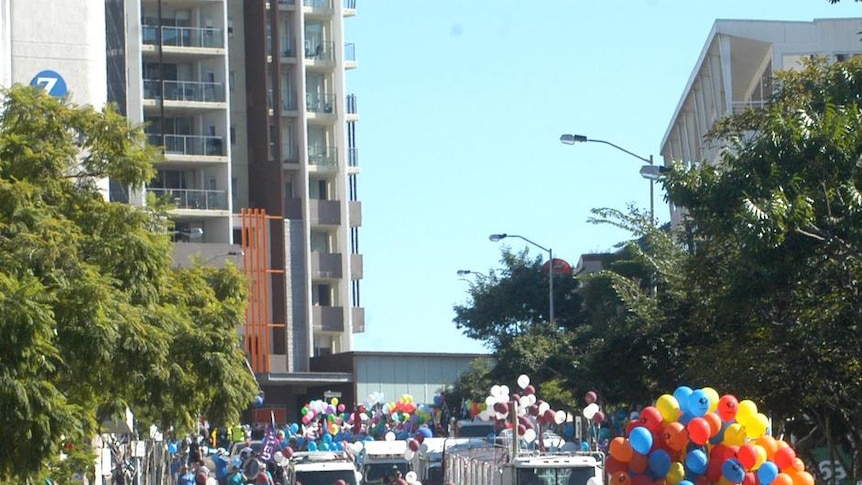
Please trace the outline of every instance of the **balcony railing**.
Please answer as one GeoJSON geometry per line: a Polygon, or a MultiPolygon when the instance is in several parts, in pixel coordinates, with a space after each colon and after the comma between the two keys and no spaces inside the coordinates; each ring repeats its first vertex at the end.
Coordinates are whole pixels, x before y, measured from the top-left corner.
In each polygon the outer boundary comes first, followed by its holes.
{"type": "Polygon", "coordinates": [[[346,112],[349,114],[356,114],[358,113],[357,109],[356,94],[351,94],[346,97],[346,112]]]}
{"type": "Polygon", "coordinates": [[[358,148],[352,147],[354,148],[349,148],[347,153],[348,157],[348,165],[351,167],[359,167],[358,152],[358,148]]]}
{"type": "Polygon", "coordinates": [[[356,62],[355,47],[355,43],[346,43],[344,47],[344,57],[345,61],[350,62],[356,62]]]}
{"type": "Polygon", "coordinates": [[[278,0],[278,4],[281,5],[295,5],[295,0],[278,0]]]}
{"type": "Polygon", "coordinates": [[[163,100],[193,102],[225,102],[225,91],[223,83],[209,82],[183,81],[163,80],[165,81],[153,80],[144,80],[144,99],[158,99],[163,97],[163,100]]]}
{"type": "MultiPolygon", "coordinates": [[[[224,43],[223,29],[217,28],[177,27],[167,26],[162,26],[162,46],[171,46],[193,48],[224,48],[224,43]]],[[[154,45],[158,44],[158,26],[143,25],[143,43],[149,45],[154,45]]]]}
{"type": "Polygon", "coordinates": [[[328,41],[324,41],[306,40],[305,45],[305,58],[307,59],[321,61],[334,61],[335,57],[334,52],[334,42],[328,41]]]}
{"type": "Polygon", "coordinates": [[[287,93],[282,93],[282,111],[297,111],[297,106],[296,98],[295,93],[289,92],[287,93]]]}
{"type": "Polygon", "coordinates": [[[749,109],[762,109],[767,106],[768,102],[767,100],[749,100],[747,101],[736,101],[732,102],[732,112],[735,114],[741,113],[749,109]]]}
{"type": "Polygon", "coordinates": [[[147,193],[155,194],[159,198],[166,197],[174,203],[178,208],[187,209],[210,210],[228,210],[227,195],[227,191],[212,190],[192,189],[156,188],[146,188],[147,193]]]}
{"type": "MultiPolygon", "coordinates": [[[[224,156],[224,141],[223,137],[207,136],[167,134],[164,138],[164,148],[166,154],[185,155],[220,156],[224,156]]],[[[148,141],[151,145],[162,146],[162,136],[158,134],[147,134],[148,141]]]]}
{"type": "Polygon", "coordinates": [[[344,0],[344,4],[343,5],[345,9],[355,10],[356,8],[356,0],[344,0]]]}
{"type": "Polygon", "coordinates": [[[279,47],[281,51],[281,57],[286,58],[296,58],[296,52],[295,45],[296,43],[294,38],[289,38],[283,37],[279,39],[279,47]]]}
{"type": "Polygon", "coordinates": [[[297,162],[299,157],[298,156],[299,153],[298,146],[294,144],[282,144],[282,162],[297,162]]]}
{"type": "Polygon", "coordinates": [[[303,6],[310,7],[315,10],[322,9],[332,9],[332,0],[303,0],[303,6]]]}
{"type": "Polygon", "coordinates": [[[336,102],[335,95],[328,94],[306,93],[306,109],[310,112],[331,114],[336,112],[335,100],[336,102]]]}
{"type": "Polygon", "coordinates": [[[313,165],[331,167],[337,166],[338,159],[337,158],[337,150],[333,147],[327,147],[323,148],[319,147],[309,146],[308,151],[308,164],[313,165]]]}

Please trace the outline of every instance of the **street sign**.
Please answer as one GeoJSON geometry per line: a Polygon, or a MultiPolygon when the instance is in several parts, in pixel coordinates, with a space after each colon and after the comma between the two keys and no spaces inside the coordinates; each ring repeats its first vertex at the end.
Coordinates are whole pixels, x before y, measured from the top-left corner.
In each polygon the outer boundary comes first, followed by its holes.
{"type": "Polygon", "coordinates": [[[31,81],[29,85],[41,87],[52,97],[63,98],[68,94],[68,89],[65,81],[60,74],[52,70],[43,70],[36,74],[31,81]]]}
{"type": "Polygon", "coordinates": [[[325,391],[324,394],[324,398],[328,399],[335,398],[341,398],[342,394],[341,392],[333,391],[325,391]]]}

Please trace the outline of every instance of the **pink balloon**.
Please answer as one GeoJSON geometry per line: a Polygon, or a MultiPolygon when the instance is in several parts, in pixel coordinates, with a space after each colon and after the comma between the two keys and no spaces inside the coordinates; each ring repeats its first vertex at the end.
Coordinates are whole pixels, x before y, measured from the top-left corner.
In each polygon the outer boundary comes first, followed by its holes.
{"type": "Polygon", "coordinates": [[[602,411],[598,411],[594,414],[593,419],[593,421],[598,424],[600,424],[604,422],[605,416],[603,412],[602,411]]]}
{"type": "Polygon", "coordinates": [[[585,396],[585,400],[587,404],[592,404],[596,402],[597,400],[597,394],[593,391],[588,391],[585,396]]]}

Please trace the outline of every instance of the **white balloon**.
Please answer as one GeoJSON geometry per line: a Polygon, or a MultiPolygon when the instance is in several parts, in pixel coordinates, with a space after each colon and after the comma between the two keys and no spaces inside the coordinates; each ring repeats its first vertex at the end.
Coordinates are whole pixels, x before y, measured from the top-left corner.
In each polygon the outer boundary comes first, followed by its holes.
{"type": "Polygon", "coordinates": [[[405,480],[406,480],[408,484],[415,484],[417,480],[418,476],[417,476],[416,472],[411,470],[405,475],[405,480]]]}
{"type": "Polygon", "coordinates": [[[275,463],[280,464],[281,464],[284,459],[284,456],[282,452],[280,451],[276,451],[274,455],[274,459],[275,463]]]}
{"type": "Polygon", "coordinates": [[[497,401],[496,396],[490,396],[486,397],[485,402],[487,407],[492,408],[497,401]]]}
{"type": "Polygon", "coordinates": [[[537,399],[536,395],[534,394],[533,394],[528,395],[528,396],[530,400],[530,404],[528,405],[532,405],[536,403],[537,399]]]}
{"type": "Polygon", "coordinates": [[[520,396],[519,403],[522,409],[530,406],[531,404],[530,400],[529,395],[520,396]]]}
{"type": "Polygon", "coordinates": [[[526,443],[531,443],[536,439],[537,435],[535,430],[533,429],[527,429],[523,434],[523,438],[528,442],[526,443]]]}
{"type": "Polygon", "coordinates": [[[413,459],[415,452],[411,449],[408,446],[404,452],[403,456],[408,461],[413,459]]]}
{"type": "Polygon", "coordinates": [[[550,405],[546,402],[542,402],[538,407],[538,411],[539,415],[543,415],[544,413],[550,409],[550,405]]]}
{"type": "Polygon", "coordinates": [[[508,400],[509,394],[509,390],[508,386],[504,385],[500,386],[500,395],[503,397],[507,400],[508,400]]]}
{"type": "Polygon", "coordinates": [[[562,424],[566,419],[566,412],[562,410],[558,410],[555,414],[555,420],[554,420],[556,424],[562,424]]]}
{"type": "Polygon", "coordinates": [[[586,419],[591,420],[599,410],[599,406],[595,403],[587,405],[583,410],[583,415],[586,419]]]}
{"type": "Polygon", "coordinates": [[[395,439],[396,437],[394,432],[390,431],[385,434],[385,441],[391,442],[395,441],[395,439]]]}
{"type": "Polygon", "coordinates": [[[500,394],[500,386],[495,384],[495,385],[492,386],[490,392],[491,396],[496,397],[500,394]]]}
{"type": "Polygon", "coordinates": [[[362,452],[362,450],[364,447],[364,445],[362,441],[357,441],[353,443],[349,446],[354,454],[358,454],[362,452]]]}
{"type": "Polygon", "coordinates": [[[526,389],[527,385],[528,387],[530,383],[530,379],[527,375],[523,374],[518,377],[517,382],[518,386],[522,389],[526,389]]]}

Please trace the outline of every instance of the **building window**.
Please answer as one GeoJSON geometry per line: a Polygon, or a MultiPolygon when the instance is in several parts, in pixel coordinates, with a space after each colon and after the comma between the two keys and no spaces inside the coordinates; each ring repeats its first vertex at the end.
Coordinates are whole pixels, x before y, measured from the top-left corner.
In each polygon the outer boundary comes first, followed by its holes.
{"type": "Polygon", "coordinates": [[[236,143],[236,126],[233,124],[231,124],[230,129],[230,143],[233,145],[237,144],[236,143]]]}

